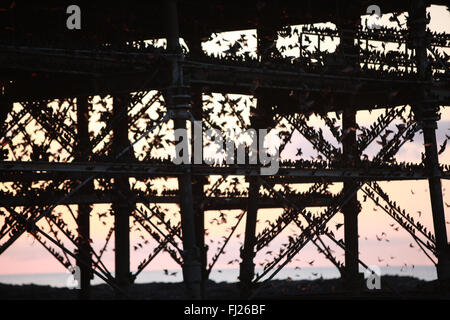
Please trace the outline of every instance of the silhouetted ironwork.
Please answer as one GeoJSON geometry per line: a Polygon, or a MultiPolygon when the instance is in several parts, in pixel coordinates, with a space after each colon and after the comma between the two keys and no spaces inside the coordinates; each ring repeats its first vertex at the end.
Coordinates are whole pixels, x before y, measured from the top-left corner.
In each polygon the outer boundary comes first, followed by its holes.
{"type": "Polygon", "coordinates": [[[263,5],[253,0],[238,7],[223,1],[169,1],[145,4],[134,13],[136,20],[144,11],[152,16],[138,23],[119,5],[109,10],[109,19],[120,23],[105,23],[106,16],[99,14],[97,22],[89,16],[85,30],[75,33],[58,29],[49,34],[49,20],[32,30],[31,16],[39,14],[49,19],[64,11],[64,6],[57,4],[53,11],[44,6],[20,4],[0,11],[0,180],[2,187],[0,201],[0,254],[4,253],[22,234],[29,233],[66,268],[76,263],[82,270],[80,298],[89,299],[91,278],[95,274],[115,289],[118,298],[126,298],[129,287],[140,273],[163,251],[182,267],[188,298],[205,298],[205,282],[243,219],[246,224],[240,256],[240,288],[243,299],[252,297],[311,241],[321,253],[338,268],[348,289],[357,292],[361,286],[360,265],[369,268],[358,256],[358,214],[362,205],[358,198],[358,192],[375,203],[406,231],[437,267],[439,281],[447,290],[450,280],[450,249],[447,238],[441,179],[450,179],[450,166],[439,164],[438,156],[447,145],[437,145],[435,132],[439,118],[439,106],[450,106],[449,56],[437,50],[450,47],[450,35],[427,30],[426,6],[441,1],[378,1],[385,12],[409,12],[407,27],[369,30],[360,23],[366,1],[349,1],[348,10],[337,12],[335,1],[318,1],[307,9],[302,2],[283,1],[263,5]],[[173,124],[173,129],[186,129],[195,120],[202,120],[206,128],[224,128],[224,119],[215,120],[208,106],[215,92],[223,94],[221,117],[234,116],[240,128],[274,128],[282,122],[280,154],[291,141],[294,132],[300,133],[320,155],[312,160],[280,160],[278,174],[267,176],[260,175],[261,164],[174,164],[167,151],[174,143],[166,124],[173,124]],[[434,234],[398,206],[376,181],[429,180],[434,229],[434,234]],[[223,52],[208,56],[201,46],[215,32],[256,29],[257,54],[238,53],[248,40],[243,37],[223,52]],[[222,210],[241,209],[217,250],[208,260],[208,247],[205,241],[208,214],[216,210],[221,214],[217,224],[228,223],[222,210]],[[101,250],[94,250],[90,236],[93,204],[112,204],[111,209],[98,217],[114,216],[114,225],[110,226],[101,250]],[[425,147],[422,164],[397,162],[394,155],[421,130],[424,135],[425,147]],[[261,265],[263,272],[256,272],[254,257],[289,227],[299,230],[271,258],[261,265]],[[130,232],[138,229],[145,234],[133,250],[145,249],[150,252],[133,273],[130,269],[130,232]],[[368,129],[355,121],[358,110],[387,109],[368,129]],[[257,97],[257,108],[252,110],[248,121],[243,117],[239,99],[229,98],[231,93],[257,97]],[[258,211],[265,208],[281,208],[282,213],[257,233],[258,211]],[[338,240],[326,224],[340,212],[344,214],[344,240],[338,240]],[[101,261],[113,235],[115,240],[115,276],[101,261]],[[277,47],[277,38],[296,36],[299,42],[292,48],[277,47]],[[163,204],[179,204],[179,213],[175,223],[162,208],[163,204]],[[316,129],[307,122],[313,113],[325,122],[325,128],[316,129]],[[345,251],[345,264],[339,260],[324,239],[345,251]],[[366,154],[366,150],[374,141],[382,147],[371,160],[366,154]],[[292,191],[291,184],[313,183],[307,192],[292,191]],[[341,40],[334,53],[324,49],[324,41],[341,40]],[[155,180],[160,178],[177,180],[175,190],[155,180]],[[328,188],[335,181],[344,185],[339,194],[332,194],[328,188]],[[336,29],[320,27],[312,23],[328,21],[335,23],[336,29]],[[31,128],[44,132],[43,141],[37,142],[31,128]],[[338,143],[334,144],[323,136],[326,127],[338,143]],[[284,51],[298,47],[298,56],[283,55],[284,51]],[[96,133],[88,126],[95,120],[102,125],[96,133]],[[310,207],[327,207],[320,214],[312,214],[310,207]],[[68,227],[70,217],[77,223],[76,233],[68,227]],[[151,39],[166,38],[165,48],[151,39]],[[399,50],[386,50],[386,44],[396,44],[399,50]],[[317,44],[314,51],[307,49],[312,40],[317,44]],[[101,118],[93,120],[94,107],[101,118]],[[166,150],[164,155],[154,155],[157,150],[166,150]],[[184,38],[187,48],[181,47],[180,38],[184,38]],[[150,238],[157,245],[149,250],[150,238]],[[136,145],[145,144],[139,152],[136,145]],[[69,213],[62,216],[61,207],[69,213]],[[378,41],[382,48],[371,43],[378,41]]]}

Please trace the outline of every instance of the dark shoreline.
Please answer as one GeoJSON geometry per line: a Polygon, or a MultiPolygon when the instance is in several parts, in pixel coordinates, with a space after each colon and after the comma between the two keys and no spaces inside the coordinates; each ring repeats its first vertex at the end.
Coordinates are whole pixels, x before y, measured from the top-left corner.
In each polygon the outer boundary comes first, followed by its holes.
{"type": "MultiPolygon", "coordinates": [[[[359,295],[350,294],[342,288],[341,279],[334,279],[298,280],[294,281],[286,280],[274,280],[268,283],[258,294],[255,298],[272,300],[285,299],[334,299],[357,298],[378,298],[385,299],[389,298],[404,299],[450,299],[450,294],[444,295],[438,290],[436,281],[426,281],[411,277],[399,276],[383,276],[381,290],[374,290],[363,289],[359,295]]],[[[35,285],[12,285],[0,283],[0,300],[77,300],[77,291],[65,288],[57,288],[49,286],[35,285]]],[[[139,300],[184,300],[184,285],[180,283],[147,283],[145,284],[134,284],[130,290],[130,299],[139,300]]],[[[209,281],[206,287],[207,299],[222,300],[239,299],[239,294],[236,283],[230,283],[209,281]]],[[[92,285],[92,298],[100,300],[114,300],[114,292],[107,284],[92,285]]]]}

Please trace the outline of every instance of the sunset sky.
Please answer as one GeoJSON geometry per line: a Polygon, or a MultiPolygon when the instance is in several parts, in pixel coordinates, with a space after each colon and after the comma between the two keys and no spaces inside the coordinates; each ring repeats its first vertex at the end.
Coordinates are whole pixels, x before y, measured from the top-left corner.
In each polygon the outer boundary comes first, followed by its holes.
{"type": "MultiPolygon", "coordinates": [[[[366,201],[359,216],[360,252],[362,260],[370,265],[418,265],[427,265],[432,264],[405,230],[394,231],[397,226],[390,226],[394,221],[379,208],[377,210],[371,200],[366,201]],[[377,240],[377,236],[382,238],[382,241],[377,240]],[[413,249],[408,245],[413,242],[413,249]],[[383,231],[387,235],[381,237],[383,231]]],[[[28,234],[23,236],[0,257],[0,274],[44,273],[65,272],[64,268],[41,246],[28,234]]],[[[381,182],[384,191],[417,220],[421,213],[420,222],[433,232],[433,230],[427,180],[423,181],[391,182],[381,182]]],[[[218,226],[210,221],[218,216],[219,212],[207,212],[205,219],[209,233],[206,240],[210,247],[209,259],[215,254],[218,242],[222,236],[227,235],[226,229],[233,225],[240,210],[227,212],[228,224],[218,226]]],[[[91,219],[93,247],[98,250],[103,246],[106,235],[113,222],[111,218],[98,218],[98,213],[109,211],[110,205],[95,205],[91,219]]],[[[234,237],[226,250],[226,254],[218,261],[217,268],[238,268],[238,263],[227,265],[228,260],[239,259],[239,247],[243,239],[245,221],[243,219],[236,232],[240,237],[234,237]]],[[[421,162],[421,154],[424,150],[422,135],[418,133],[415,140],[404,145],[396,157],[397,161],[421,162]]],[[[304,160],[317,155],[309,143],[297,132],[293,137],[290,144],[281,156],[286,159],[297,159],[296,154],[298,146],[302,148],[304,160]]],[[[445,7],[434,6],[430,8],[431,16],[430,30],[450,33],[450,13],[445,7]]],[[[298,255],[299,261],[294,261],[288,266],[305,266],[309,260],[315,260],[315,266],[327,266],[331,265],[322,255],[318,254],[315,247],[310,243],[298,255]]],[[[131,269],[135,270],[137,266],[156,246],[154,241],[150,241],[150,245],[136,251],[132,249],[145,233],[134,230],[131,235],[132,240],[131,259],[131,269]]],[[[441,118],[437,132],[437,141],[440,146],[445,140],[445,134],[450,135],[450,108],[441,107],[441,118]]],[[[266,250],[261,251],[256,258],[257,264],[268,257],[265,253],[269,250],[277,251],[282,243],[286,242],[288,236],[298,232],[292,224],[266,250]]],[[[167,254],[163,253],[146,268],[150,270],[173,269],[180,268],[167,254]]],[[[282,211],[278,210],[260,210],[258,216],[259,221],[257,233],[264,228],[267,220],[274,221],[282,211]]],[[[362,111],[357,114],[358,125],[368,127],[384,110],[378,110],[372,112],[362,111]]],[[[450,223],[450,180],[442,180],[444,200],[449,206],[445,206],[446,220],[450,223]]],[[[329,223],[330,229],[334,231],[337,239],[343,238],[343,227],[336,231],[335,224],[343,222],[343,214],[338,214],[329,223]]],[[[103,260],[110,270],[114,269],[113,240],[113,238],[103,260]]],[[[254,30],[221,34],[217,37],[234,41],[242,32],[248,35],[255,34],[254,30]]],[[[204,50],[209,53],[220,51],[228,47],[218,47],[212,41],[204,44],[204,50]]],[[[73,231],[76,227],[66,208],[58,207],[55,212],[62,211],[73,231]]],[[[450,146],[440,156],[440,163],[450,164],[450,146]]],[[[177,219],[177,206],[167,206],[169,216],[173,216],[173,222],[177,219]]],[[[380,146],[373,142],[366,153],[371,157],[376,153],[380,146]]],[[[249,35],[248,50],[253,53],[256,48],[256,40],[249,35]]],[[[320,119],[312,117],[308,123],[317,128],[323,125],[320,119]]],[[[246,95],[243,100],[254,106],[257,101],[246,95]]],[[[336,251],[336,256],[342,261],[343,251],[332,246],[336,251]]],[[[330,133],[324,129],[325,137],[337,145],[330,133]]],[[[333,51],[337,43],[329,42],[325,48],[333,51]]],[[[94,118],[91,118],[91,129],[98,131],[94,118]]],[[[339,191],[341,184],[336,184],[330,189],[335,192],[339,191]]],[[[166,185],[176,186],[175,182],[160,182],[160,186],[166,185]]],[[[383,22],[389,25],[389,15],[383,15],[383,22]]],[[[34,139],[43,139],[43,133],[39,133],[34,139]]],[[[297,186],[300,190],[306,190],[309,186],[297,186]]],[[[294,48],[288,55],[298,55],[294,48]]],[[[319,212],[325,208],[318,208],[310,211],[319,212]]],[[[447,225],[447,233],[450,237],[450,224],[447,225]]],[[[286,38],[277,45],[283,45],[283,41],[293,41],[286,38]]],[[[358,198],[362,202],[362,193],[358,192],[358,198]]],[[[220,106],[214,101],[215,109],[220,106]]],[[[143,148],[144,143],[135,147],[143,148]]],[[[214,99],[220,99],[221,95],[217,95],[214,99]]],[[[1,190],[8,187],[0,185],[1,190]]],[[[71,208],[76,211],[76,205],[71,208]]],[[[146,234],[144,238],[151,239],[146,234]]]]}

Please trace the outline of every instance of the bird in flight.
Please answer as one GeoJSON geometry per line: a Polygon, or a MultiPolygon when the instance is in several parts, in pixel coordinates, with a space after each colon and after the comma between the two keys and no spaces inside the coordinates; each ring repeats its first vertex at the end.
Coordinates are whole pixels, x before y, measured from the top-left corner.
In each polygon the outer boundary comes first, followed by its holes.
{"type": "Polygon", "coordinates": [[[391,17],[389,17],[389,21],[394,22],[396,22],[399,28],[400,28],[404,25],[402,24],[401,24],[398,18],[402,13],[401,12],[399,13],[393,13],[391,17]]]}
{"type": "Polygon", "coordinates": [[[448,140],[446,139],[442,145],[441,145],[439,150],[438,153],[439,155],[443,153],[445,151],[447,143],[448,140]]]}

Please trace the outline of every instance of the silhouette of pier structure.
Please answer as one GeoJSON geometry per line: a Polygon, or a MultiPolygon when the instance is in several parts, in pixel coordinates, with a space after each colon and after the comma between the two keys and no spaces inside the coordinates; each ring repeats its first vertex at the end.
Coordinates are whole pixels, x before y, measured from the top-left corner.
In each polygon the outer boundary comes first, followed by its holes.
{"type": "MultiPolygon", "coordinates": [[[[361,23],[361,16],[366,14],[367,1],[255,1],[242,1],[239,5],[226,1],[170,1],[133,4],[82,5],[82,30],[66,30],[66,6],[60,3],[28,4],[20,1],[0,12],[0,122],[1,160],[0,165],[1,197],[0,254],[4,254],[22,234],[29,233],[66,268],[75,262],[81,269],[80,298],[89,298],[91,278],[95,274],[113,287],[119,298],[125,298],[132,282],[159,254],[166,252],[182,269],[188,298],[205,298],[205,282],[239,225],[245,221],[244,241],[240,253],[239,289],[243,298],[251,298],[310,242],[338,268],[346,288],[357,293],[363,283],[359,268],[368,266],[359,258],[358,215],[363,204],[358,197],[358,192],[371,200],[405,230],[436,265],[440,284],[445,288],[450,281],[450,249],[447,238],[441,180],[450,178],[449,167],[439,163],[436,131],[440,107],[450,105],[449,59],[437,50],[450,47],[450,35],[428,31],[426,7],[441,1],[377,1],[384,13],[409,12],[405,28],[366,29],[361,23]],[[268,129],[285,120],[289,124],[279,149],[286,148],[295,130],[309,141],[321,157],[313,160],[280,160],[278,173],[266,176],[260,174],[261,164],[174,164],[169,157],[153,156],[152,147],[174,147],[167,140],[174,136],[160,134],[161,126],[170,124],[173,129],[192,128],[191,121],[202,120],[207,128],[217,127],[205,107],[204,95],[212,93],[251,95],[258,102],[244,128],[268,129]],[[428,180],[434,231],[429,231],[396,204],[377,182],[395,180],[428,180]],[[228,52],[215,56],[207,55],[201,47],[214,32],[256,29],[257,55],[238,55],[231,44],[228,52]],[[115,273],[101,261],[105,250],[95,250],[90,242],[93,204],[110,204],[114,223],[106,238],[105,248],[114,235],[115,273]],[[209,252],[205,238],[209,211],[241,210],[218,252],[209,252]],[[130,268],[130,231],[137,224],[157,245],[142,245],[149,255],[134,272],[130,268]],[[255,255],[270,244],[289,226],[299,230],[257,274],[255,270],[255,255]],[[403,145],[419,134],[424,132],[424,158],[422,163],[398,163],[394,158],[403,145]],[[298,26],[298,56],[286,57],[275,43],[298,26]],[[361,128],[356,121],[357,111],[379,109],[386,110],[370,128],[361,128]],[[281,216],[257,233],[258,209],[282,208],[281,216]],[[311,114],[319,115],[338,143],[329,142],[321,131],[307,124],[311,114]],[[340,213],[344,216],[344,240],[338,240],[326,223],[340,213]],[[222,188],[229,177],[245,178],[245,192],[222,188]],[[151,183],[158,178],[174,178],[179,188],[162,191],[151,183]],[[177,204],[179,221],[173,222],[159,204],[177,204]],[[364,153],[368,146],[381,137],[383,144],[371,160],[364,153]],[[329,246],[329,241],[344,251],[345,261],[340,263],[329,246]],[[326,39],[340,39],[334,53],[323,49],[326,39]],[[307,192],[299,192],[288,187],[294,184],[313,184],[307,192]],[[92,119],[94,104],[102,104],[100,119],[92,119]],[[335,195],[328,190],[332,183],[342,183],[342,190],[335,195]],[[134,148],[143,140],[150,146],[139,154],[134,148]],[[43,133],[44,141],[37,141],[29,126],[43,133]],[[312,38],[318,43],[315,52],[305,49],[312,38]],[[396,43],[403,50],[387,51],[384,45],[396,43]],[[337,29],[316,26],[322,22],[333,22],[337,29]],[[151,118],[148,111],[156,106],[158,118],[151,118]],[[166,46],[159,46],[151,39],[166,39],[166,46]],[[325,207],[320,214],[311,214],[312,207],[325,207]],[[390,125],[400,120],[396,130],[386,133],[390,125]],[[382,43],[384,49],[371,47],[372,40],[382,43]],[[95,133],[91,127],[96,121],[103,126],[95,133]],[[70,229],[68,219],[75,220],[76,231],[70,229]],[[330,113],[339,113],[339,121],[330,117],[330,113]],[[180,46],[180,37],[188,48],[180,46]]],[[[229,101],[232,116],[237,114],[237,102],[229,101]]]]}

